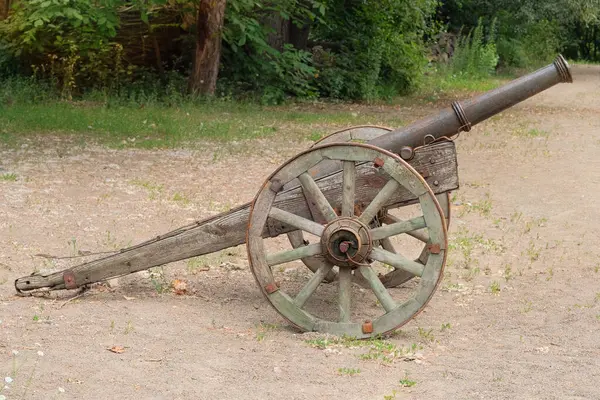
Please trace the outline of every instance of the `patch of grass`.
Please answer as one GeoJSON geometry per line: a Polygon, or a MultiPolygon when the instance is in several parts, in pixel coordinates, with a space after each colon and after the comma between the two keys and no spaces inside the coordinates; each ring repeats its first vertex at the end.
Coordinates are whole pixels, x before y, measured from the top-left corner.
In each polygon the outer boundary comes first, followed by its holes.
{"type": "Polygon", "coordinates": [[[342,368],[338,368],[338,374],[344,376],[353,376],[358,374],[362,371],[360,369],[350,368],[344,367],[342,368]]]}
{"type": "Polygon", "coordinates": [[[418,382],[408,379],[408,377],[404,377],[406,378],[400,380],[399,383],[402,387],[411,387],[415,385],[418,382]]]}
{"type": "Polygon", "coordinates": [[[546,222],[548,221],[547,218],[539,218],[528,221],[525,225],[524,233],[529,233],[534,226],[538,227],[542,227],[545,226],[546,222]]]}
{"type": "Polygon", "coordinates": [[[0,175],[0,180],[10,182],[15,182],[17,179],[17,175],[13,173],[8,173],[0,175]]]}
{"type": "Polygon", "coordinates": [[[134,331],[135,329],[131,321],[132,320],[129,320],[126,325],[126,326],[124,330],[124,334],[126,334],[126,335],[134,331]]]}
{"type": "Polygon", "coordinates": [[[155,290],[158,294],[162,294],[166,292],[170,289],[171,285],[170,284],[165,276],[164,271],[162,267],[154,267],[149,270],[150,274],[150,279],[151,283],[155,290]]]}
{"type": "Polygon", "coordinates": [[[451,324],[449,323],[443,323],[441,326],[440,331],[442,331],[442,332],[446,330],[451,329],[451,324]]]}
{"type": "Polygon", "coordinates": [[[488,217],[491,215],[492,207],[492,201],[489,193],[486,192],[485,199],[474,203],[464,203],[464,207],[459,215],[461,218],[464,214],[469,213],[474,211],[479,213],[482,217],[488,217]]]}
{"type": "Polygon", "coordinates": [[[426,329],[419,327],[418,328],[418,335],[426,341],[432,342],[435,341],[435,337],[433,334],[433,329],[426,330],[426,329]]]}
{"type": "Polygon", "coordinates": [[[514,277],[513,273],[512,272],[512,266],[509,264],[507,264],[504,269],[502,274],[506,282],[507,282],[514,277]]]}
{"type": "Polygon", "coordinates": [[[389,341],[379,337],[362,340],[347,336],[337,337],[329,337],[327,336],[314,339],[310,339],[305,341],[309,345],[316,348],[323,349],[334,347],[357,348],[367,349],[366,353],[359,354],[358,357],[363,360],[378,360],[387,363],[391,363],[396,359],[404,355],[414,352],[420,348],[417,344],[413,344],[410,348],[399,347],[389,341]]]}
{"type": "Polygon", "coordinates": [[[491,293],[497,295],[501,292],[501,289],[500,284],[498,281],[494,281],[490,284],[489,288],[491,293]]]}
{"type": "Polygon", "coordinates": [[[493,251],[499,254],[504,251],[503,246],[494,240],[484,238],[483,235],[469,232],[468,229],[463,227],[456,234],[449,242],[449,249],[460,251],[463,257],[464,268],[468,268],[472,266],[472,264],[478,264],[478,260],[474,259],[474,251],[478,249],[486,251],[493,251]]]}
{"type": "Polygon", "coordinates": [[[329,132],[350,125],[371,124],[399,126],[405,123],[392,113],[382,113],[358,106],[337,105],[329,107],[311,104],[296,104],[269,107],[257,104],[228,101],[189,102],[172,107],[164,105],[114,105],[109,102],[98,102],[84,101],[67,102],[50,99],[34,103],[18,102],[3,107],[0,116],[0,144],[15,146],[25,137],[32,134],[75,135],[84,138],[83,142],[98,143],[113,148],[135,148],[144,149],[185,147],[202,140],[228,141],[264,138],[280,134],[291,135],[299,132],[298,139],[304,139],[308,135],[312,141],[329,132]],[[326,126],[321,130],[316,130],[315,126],[326,126]],[[290,124],[295,128],[290,131],[290,124]]]}
{"type": "Polygon", "coordinates": [[[262,323],[257,327],[256,340],[260,342],[264,340],[268,332],[276,330],[279,326],[275,324],[272,324],[262,323]]]}
{"type": "Polygon", "coordinates": [[[535,244],[533,240],[534,239],[530,240],[528,248],[525,250],[525,254],[529,257],[531,263],[532,263],[538,260],[540,256],[541,248],[537,248],[535,244]]]}
{"type": "Polygon", "coordinates": [[[135,180],[130,181],[130,184],[146,189],[148,191],[149,199],[154,200],[158,198],[162,194],[163,190],[163,185],[153,183],[149,181],[145,180],[133,179],[135,180]]]}
{"type": "Polygon", "coordinates": [[[474,78],[464,74],[450,74],[443,71],[434,71],[425,77],[424,84],[419,92],[413,96],[424,101],[433,102],[444,101],[461,97],[467,97],[472,94],[481,93],[494,89],[506,83],[513,77],[509,76],[496,76],[488,78],[474,78]]]}
{"type": "Polygon", "coordinates": [[[190,202],[189,198],[187,198],[184,194],[176,192],[173,196],[172,199],[173,201],[182,203],[184,205],[188,205],[190,202]]]}
{"type": "Polygon", "coordinates": [[[549,137],[550,133],[544,130],[535,128],[529,128],[526,123],[521,123],[512,131],[512,135],[517,137],[526,138],[538,138],[542,137],[545,138],[549,137]]]}
{"type": "Polygon", "coordinates": [[[186,264],[188,273],[192,274],[196,274],[201,271],[206,271],[210,269],[210,266],[208,266],[203,257],[195,257],[187,260],[186,264]]]}
{"type": "Polygon", "coordinates": [[[526,313],[530,312],[533,308],[533,305],[531,301],[529,300],[524,300],[522,301],[523,307],[522,306],[521,311],[522,313],[526,313]]]}

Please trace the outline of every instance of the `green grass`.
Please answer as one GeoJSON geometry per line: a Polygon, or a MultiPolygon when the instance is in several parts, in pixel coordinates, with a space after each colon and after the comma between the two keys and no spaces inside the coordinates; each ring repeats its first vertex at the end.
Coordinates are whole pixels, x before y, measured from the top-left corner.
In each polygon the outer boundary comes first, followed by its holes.
{"type": "Polygon", "coordinates": [[[499,75],[486,78],[474,78],[463,75],[456,75],[440,72],[434,72],[425,76],[425,81],[423,86],[415,96],[425,101],[434,102],[461,97],[466,98],[470,97],[474,94],[485,92],[496,88],[515,78],[515,76],[509,75],[499,75]]]}
{"type": "MultiPolygon", "coordinates": [[[[384,125],[399,128],[407,123],[397,115],[396,108],[388,108],[390,103],[358,104],[319,102],[300,102],[279,106],[264,106],[257,103],[222,100],[205,100],[183,99],[178,102],[169,102],[167,98],[143,103],[116,98],[101,99],[94,96],[75,101],[63,101],[41,84],[22,79],[13,78],[5,81],[0,80],[0,146],[17,147],[26,137],[50,135],[76,136],[79,144],[95,143],[114,148],[139,148],[144,149],[185,147],[199,141],[231,141],[279,136],[296,140],[318,140],[323,136],[341,128],[365,124],[384,125]]],[[[438,73],[427,77],[423,90],[411,96],[396,99],[393,103],[412,106],[439,101],[446,106],[450,98],[467,98],[476,92],[484,92],[505,83],[507,79],[503,77],[476,80],[458,76],[449,76],[438,73]]]]}
{"type": "Polygon", "coordinates": [[[17,180],[17,175],[13,173],[8,173],[0,175],[0,180],[5,181],[13,182],[17,180]]]}
{"type": "Polygon", "coordinates": [[[362,371],[360,369],[343,367],[344,368],[338,368],[338,374],[344,376],[353,376],[358,374],[362,371]]]}
{"type": "Polygon", "coordinates": [[[339,107],[324,110],[306,105],[294,106],[263,107],[259,105],[228,102],[217,102],[200,105],[189,104],[179,108],[158,106],[141,108],[130,106],[112,108],[97,104],[52,101],[40,104],[14,104],[10,106],[0,107],[0,144],[14,145],[26,135],[51,133],[64,135],[75,134],[90,142],[95,142],[115,148],[170,148],[182,146],[200,140],[225,141],[251,139],[299,133],[298,139],[308,138],[315,140],[339,127],[363,124],[388,124],[392,126],[400,126],[404,124],[393,112],[383,114],[374,112],[354,113],[339,107]],[[332,125],[330,129],[319,129],[320,133],[314,127],[332,125]]]}

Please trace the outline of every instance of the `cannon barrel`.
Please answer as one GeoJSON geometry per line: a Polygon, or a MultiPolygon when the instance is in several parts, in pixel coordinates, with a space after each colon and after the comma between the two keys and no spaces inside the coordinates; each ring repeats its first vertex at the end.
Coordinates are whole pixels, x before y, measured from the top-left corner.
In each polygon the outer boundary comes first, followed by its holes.
{"type": "Polygon", "coordinates": [[[534,72],[512,81],[505,85],[462,103],[456,102],[436,115],[420,120],[408,126],[390,132],[369,142],[369,143],[401,155],[404,147],[412,148],[423,145],[429,141],[443,137],[450,137],[462,131],[469,131],[472,126],[485,120],[559,83],[572,82],[572,78],[567,61],[559,54],[553,63],[534,72]]]}

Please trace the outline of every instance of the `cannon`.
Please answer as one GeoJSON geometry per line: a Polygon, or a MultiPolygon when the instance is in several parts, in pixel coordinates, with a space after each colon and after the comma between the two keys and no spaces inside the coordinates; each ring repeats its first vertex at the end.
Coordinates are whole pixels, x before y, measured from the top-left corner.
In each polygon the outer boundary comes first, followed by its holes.
{"type": "Polygon", "coordinates": [[[169,263],[218,251],[245,243],[251,272],[268,302],[292,325],[302,330],[365,338],[390,332],[402,326],[424,309],[441,281],[448,251],[447,229],[450,222],[450,192],[459,188],[457,160],[454,140],[462,132],[468,132],[476,124],[561,82],[573,82],[568,63],[560,54],[552,64],[465,102],[455,102],[438,114],[399,129],[371,126],[352,127],[325,137],[275,170],[260,187],[253,201],[216,216],[188,225],[107,256],[57,272],[33,274],[16,279],[14,288],[22,295],[54,290],[73,289],[169,263]],[[309,268],[304,275],[289,276],[285,264],[301,262],[309,268]],[[406,253],[409,249],[415,253],[413,258],[406,253]]]}

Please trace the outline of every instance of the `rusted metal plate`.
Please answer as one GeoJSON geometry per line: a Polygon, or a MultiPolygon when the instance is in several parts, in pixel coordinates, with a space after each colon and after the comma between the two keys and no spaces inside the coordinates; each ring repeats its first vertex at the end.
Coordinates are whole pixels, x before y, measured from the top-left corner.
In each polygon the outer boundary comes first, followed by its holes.
{"type": "Polygon", "coordinates": [[[66,289],[74,289],[78,287],[75,277],[74,273],[70,270],[66,270],[63,275],[64,283],[66,289]]]}
{"type": "Polygon", "coordinates": [[[278,285],[277,287],[276,283],[272,282],[273,283],[270,283],[265,286],[265,291],[268,293],[266,294],[271,294],[279,290],[278,285]]]}
{"type": "Polygon", "coordinates": [[[362,332],[365,334],[369,334],[373,332],[373,323],[370,321],[366,321],[362,326],[362,332]]]}

